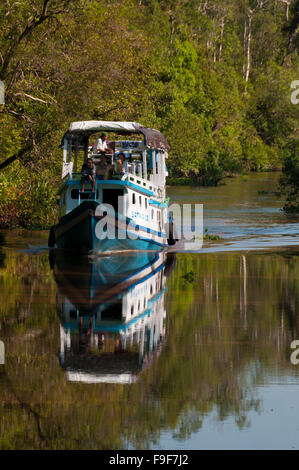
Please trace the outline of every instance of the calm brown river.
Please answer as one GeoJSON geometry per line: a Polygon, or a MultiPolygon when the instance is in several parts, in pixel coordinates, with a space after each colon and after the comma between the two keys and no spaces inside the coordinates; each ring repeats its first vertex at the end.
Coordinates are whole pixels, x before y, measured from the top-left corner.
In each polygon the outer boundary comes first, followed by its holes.
{"type": "Polygon", "coordinates": [[[199,253],[149,254],[80,259],[47,249],[47,232],[3,232],[0,241],[0,360],[0,449],[299,449],[299,356],[290,344],[299,338],[299,218],[287,216],[280,210],[282,204],[275,192],[279,175],[270,173],[236,178],[217,188],[168,188],[173,202],[204,203],[204,225],[211,234],[218,234],[222,240],[205,242],[199,253]]]}

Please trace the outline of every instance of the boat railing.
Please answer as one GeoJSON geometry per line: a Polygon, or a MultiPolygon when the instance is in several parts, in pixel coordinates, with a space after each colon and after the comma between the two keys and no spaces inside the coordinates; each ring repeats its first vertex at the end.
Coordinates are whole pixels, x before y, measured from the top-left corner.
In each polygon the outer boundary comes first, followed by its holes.
{"type": "Polygon", "coordinates": [[[125,172],[133,175],[134,176],[139,176],[137,177],[142,178],[145,176],[143,170],[143,166],[142,162],[124,162],[124,166],[125,172]]]}
{"type": "Polygon", "coordinates": [[[163,189],[161,188],[153,182],[153,176],[151,172],[144,174],[143,167],[143,163],[141,162],[132,163],[128,162],[124,162],[125,178],[130,182],[134,184],[139,185],[148,190],[152,192],[155,197],[159,198],[163,197],[163,189]]]}
{"type": "Polygon", "coordinates": [[[63,164],[62,175],[62,179],[66,178],[69,174],[71,178],[73,167],[73,162],[71,161],[67,162],[64,162],[63,164]]]}
{"type": "MultiPolygon", "coordinates": [[[[119,174],[116,173],[115,168],[113,173],[107,178],[110,180],[118,180],[127,181],[148,191],[152,193],[153,196],[159,199],[164,198],[165,189],[159,186],[153,182],[153,176],[151,172],[147,172],[147,175],[144,175],[143,166],[143,162],[124,162],[124,172],[119,174]]],[[[72,173],[70,167],[68,171],[65,176],[68,176],[71,180],[80,182],[81,177],[81,173],[72,173]]],[[[102,181],[101,176],[96,177],[95,194],[97,194],[97,187],[102,181]]],[[[82,202],[79,190],[78,205],[82,202]]],[[[92,199],[96,199],[96,196],[91,195],[92,199]]],[[[90,192],[87,188],[86,192],[90,192]]],[[[89,186],[88,182],[87,184],[88,188],[89,186]]]]}

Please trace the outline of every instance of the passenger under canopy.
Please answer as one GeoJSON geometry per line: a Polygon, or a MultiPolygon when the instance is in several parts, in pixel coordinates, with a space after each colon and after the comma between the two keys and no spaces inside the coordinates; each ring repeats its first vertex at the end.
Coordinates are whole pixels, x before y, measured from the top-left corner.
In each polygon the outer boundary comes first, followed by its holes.
{"type": "Polygon", "coordinates": [[[97,132],[114,132],[123,134],[125,133],[129,134],[136,133],[143,134],[145,138],[145,143],[146,147],[157,150],[168,151],[170,147],[165,137],[162,133],[155,129],[143,127],[142,125],[136,122],[124,122],[102,121],[80,121],[71,123],[69,130],[69,137],[77,135],[89,136],[97,132]]]}
{"type": "Polygon", "coordinates": [[[110,179],[114,180],[125,179],[147,190],[154,191],[154,194],[161,199],[165,198],[165,183],[167,174],[166,161],[170,147],[166,139],[162,133],[155,129],[144,127],[139,122],[105,121],[79,121],[77,122],[72,122],[68,130],[64,135],[60,146],[63,150],[63,160],[62,179],[67,178],[73,179],[73,175],[78,179],[80,169],[83,162],[86,162],[88,157],[91,158],[96,167],[98,179],[110,179]],[[130,151],[127,158],[121,144],[117,149],[117,140],[108,142],[109,147],[112,151],[104,154],[109,172],[102,169],[101,155],[104,153],[94,152],[94,147],[90,148],[89,141],[91,136],[97,133],[101,134],[103,132],[109,132],[121,135],[139,134],[143,136],[140,140],[128,141],[137,144],[136,148],[138,151],[134,152],[130,151]],[[125,155],[123,163],[120,170],[116,158],[121,153],[125,155]]]}

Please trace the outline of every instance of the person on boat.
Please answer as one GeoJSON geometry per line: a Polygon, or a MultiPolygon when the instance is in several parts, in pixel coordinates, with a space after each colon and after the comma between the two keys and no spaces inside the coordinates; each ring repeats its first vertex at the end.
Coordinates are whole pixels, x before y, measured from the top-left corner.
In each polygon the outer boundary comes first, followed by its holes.
{"type": "Polygon", "coordinates": [[[96,169],[96,168],[91,158],[88,158],[84,164],[83,165],[81,171],[81,192],[84,192],[84,188],[85,184],[86,181],[92,183],[92,192],[96,191],[95,190],[96,169]]]}
{"type": "Polygon", "coordinates": [[[100,179],[108,179],[110,168],[111,170],[111,165],[108,164],[106,159],[105,155],[101,155],[99,164],[98,162],[96,166],[96,174],[99,178],[100,179]]]}
{"type": "Polygon", "coordinates": [[[112,154],[113,152],[113,150],[112,149],[108,147],[107,141],[107,137],[106,133],[102,133],[100,137],[96,143],[96,152],[94,153],[98,153],[102,155],[108,154],[112,154]]]}
{"type": "Polygon", "coordinates": [[[117,159],[115,169],[115,173],[118,174],[123,174],[125,172],[123,162],[124,164],[125,155],[123,153],[119,153],[117,159]]]}

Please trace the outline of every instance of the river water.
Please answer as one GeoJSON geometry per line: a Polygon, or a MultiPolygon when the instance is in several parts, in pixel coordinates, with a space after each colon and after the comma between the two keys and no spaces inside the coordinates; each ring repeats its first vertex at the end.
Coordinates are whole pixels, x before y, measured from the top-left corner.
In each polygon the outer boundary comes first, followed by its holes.
{"type": "Polygon", "coordinates": [[[176,252],[167,256],[163,254],[80,259],[46,249],[47,232],[3,232],[0,242],[0,339],[6,351],[0,350],[0,384],[0,449],[299,449],[299,363],[291,343],[299,338],[299,269],[298,246],[299,218],[287,216],[280,210],[282,203],[276,193],[278,174],[267,173],[232,179],[217,188],[170,187],[168,192],[174,203],[204,203],[204,225],[211,234],[219,234],[221,240],[205,242],[199,253],[176,252]]]}

